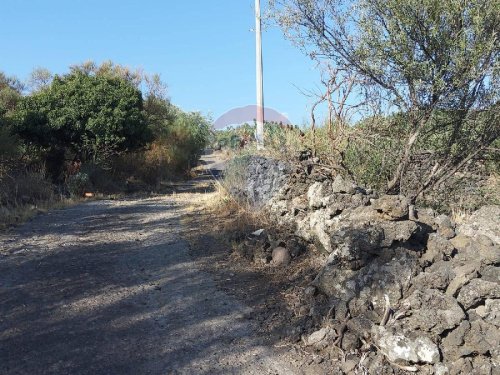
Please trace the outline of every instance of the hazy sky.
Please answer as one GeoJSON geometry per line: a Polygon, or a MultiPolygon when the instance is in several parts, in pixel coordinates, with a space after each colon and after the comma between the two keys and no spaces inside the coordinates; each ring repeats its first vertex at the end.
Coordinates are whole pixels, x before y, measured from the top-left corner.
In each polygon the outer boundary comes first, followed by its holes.
{"type": "MultiPolygon", "coordinates": [[[[35,66],[45,67],[55,73],[65,73],[70,65],[88,60],[99,62],[109,59],[117,63],[133,67],[140,67],[150,73],[159,73],[168,85],[172,102],[186,110],[199,110],[215,119],[232,108],[255,104],[255,46],[253,0],[133,0],[0,0],[0,36],[1,40],[0,67],[6,74],[25,79],[35,66]]],[[[287,115],[293,123],[301,124],[307,117],[311,99],[304,97],[294,85],[304,89],[313,88],[319,76],[310,60],[288,42],[277,29],[267,29],[263,35],[265,82],[265,105],[287,115]]]]}

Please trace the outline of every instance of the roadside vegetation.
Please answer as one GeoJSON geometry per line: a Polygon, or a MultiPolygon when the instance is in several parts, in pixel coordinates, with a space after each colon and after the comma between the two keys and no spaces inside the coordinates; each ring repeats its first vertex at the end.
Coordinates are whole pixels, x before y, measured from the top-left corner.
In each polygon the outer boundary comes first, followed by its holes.
{"type": "MultiPolygon", "coordinates": [[[[267,124],[267,153],[290,160],[307,147],[317,162],[350,177],[360,184],[391,194],[405,194],[413,203],[431,206],[441,211],[472,210],[486,203],[499,204],[500,140],[500,79],[500,51],[498,1],[440,2],[431,1],[371,0],[344,1],[298,0],[272,0],[270,4],[269,20],[281,27],[285,36],[317,62],[321,85],[320,91],[306,93],[311,99],[310,123],[300,130],[274,124],[267,124]],[[322,106],[328,110],[324,120],[317,121],[317,111],[322,106]]],[[[225,138],[232,138],[226,131],[225,138]]]]}
{"type": "Polygon", "coordinates": [[[31,212],[70,198],[77,199],[87,193],[91,195],[160,190],[162,180],[187,177],[209,139],[210,121],[198,113],[187,113],[171,104],[166,92],[166,86],[157,75],[150,75],[108,62],[98,65],[88,62],[70,67],[68,74],[53,75],[45,69],[37,68],[26,83],[0,72],[0,224],[7,225],[21,221],[31,212]]]}

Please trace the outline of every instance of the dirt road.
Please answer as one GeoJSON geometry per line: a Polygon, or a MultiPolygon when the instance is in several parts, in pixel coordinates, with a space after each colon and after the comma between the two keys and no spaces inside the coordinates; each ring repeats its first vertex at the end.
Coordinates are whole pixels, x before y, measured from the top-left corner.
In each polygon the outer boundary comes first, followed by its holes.
{"type": "Polygon", "coordinates": [[[168,195],[155,198],[92,202],[50,212],[35,218],[12,233],[0,235],[0,374],[219,374],[292,374],[300,372],[291,366],[286,356],[267,346],[255,335],[252,321],[245,318],[249,308],[216,288],[213,276],[200,270],[189,251],[189,246],[182,238],[181,220],[185,209],[184,203],[168,195]]]}

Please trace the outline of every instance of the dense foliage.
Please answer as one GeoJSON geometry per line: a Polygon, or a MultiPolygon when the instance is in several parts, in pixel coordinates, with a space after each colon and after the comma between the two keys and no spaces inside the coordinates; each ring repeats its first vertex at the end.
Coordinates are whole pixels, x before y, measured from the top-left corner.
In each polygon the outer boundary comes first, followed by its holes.
{"type": "Polygon", "coordinates": [[[126,80],[100,75],[85,74],[79,71],[63,76],[56,76],[50,86],[24,98],[18,106],[16,131],[23,140],[31,144],[48,149],[52,152],[63,149],[65,154],[75,153],[86,160],[99,161],[116,152],[135,149],[144,145],[151,139],[149,129],[143,115],[143,103],[141,92],[126,80]]]}
{"type": "Polygon", "coordinates": [[[409,163],[420,150],[418,146],[422,139],[434,142],[434,165],[421,175],[420,185],[414,189],[413,198],[439,184],[465,165],[470,160],[486,153],[499,134],[498,122],[500,37],[498,31],[500,2],[496,0],[452,1],[416,0],[332,0],[271,0],[274,18],[288,36],[315,58],[326,61],[336,67],[336,71],[350,71],[357,77],[356,84],[365,95],[353,99],[365,106],[365,112],[372,112],[369,117],[384,111],[387,117],[397,111],[406,123],[404,132],[398,133],[404,138],[396,155],[391,155],[396,161],[386,186],[387,191],[398,192],[407,177],[409,163]]]}
{"type": "Polygon", "coordinates": [[[111,193],[128,190],[159,188],[162,178],[177,178],[187,173],[196,163],[209,138],[211,125],[208,119],[197,113],[187,113],[171,104],[166,94],[166,87],[158,75],[147,75],[110,62],[96,65],[92,61],[70,67],[69,73],[55,76],[45,69],[39,68],[34,70],[26,85],[0,72],[0,209],[0,224],[7,209],[17,206],[52,199],[59,193],[78,196],[87,191],[111,193]]]}

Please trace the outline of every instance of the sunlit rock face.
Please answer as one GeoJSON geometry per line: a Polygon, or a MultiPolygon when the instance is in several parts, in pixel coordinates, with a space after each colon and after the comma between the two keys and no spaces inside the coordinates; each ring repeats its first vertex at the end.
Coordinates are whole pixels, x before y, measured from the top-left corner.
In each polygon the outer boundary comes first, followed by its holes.
{"type": "Polygon", "coordinates": [[[267,211],[277,230],[283,233],[282,237],[293,236],[315,247],[324,256],[324,265],[311,284],[313,293],[308,294],[310,299],[327,298],[331,322],[327,335],[317,327],[305,338],[308,343],[321,333],[321,348],[338,343],[339,332],[344,332],[346,343],[341,342],[342,348],[360,349],[362,341],[370,338],[378,347],[377,355],[369,360],[377,364],[376,356],[380,355],[401,366],[415,366],[436,373],[460,373],[466,369],[479,373],[499,367],[500,350],[500,286],[499,209],[495,206],[483,207],[460,225],[456,225],[449,216],[439,214],[430,209],[416,209],[410,214],[408,198],[400,195],[380,195],[339,175],[326,174],[307,158],[297,165],[260,157],[248,159],[246,180],[242,191],[234,192],[255,207],[267,211]]]}

